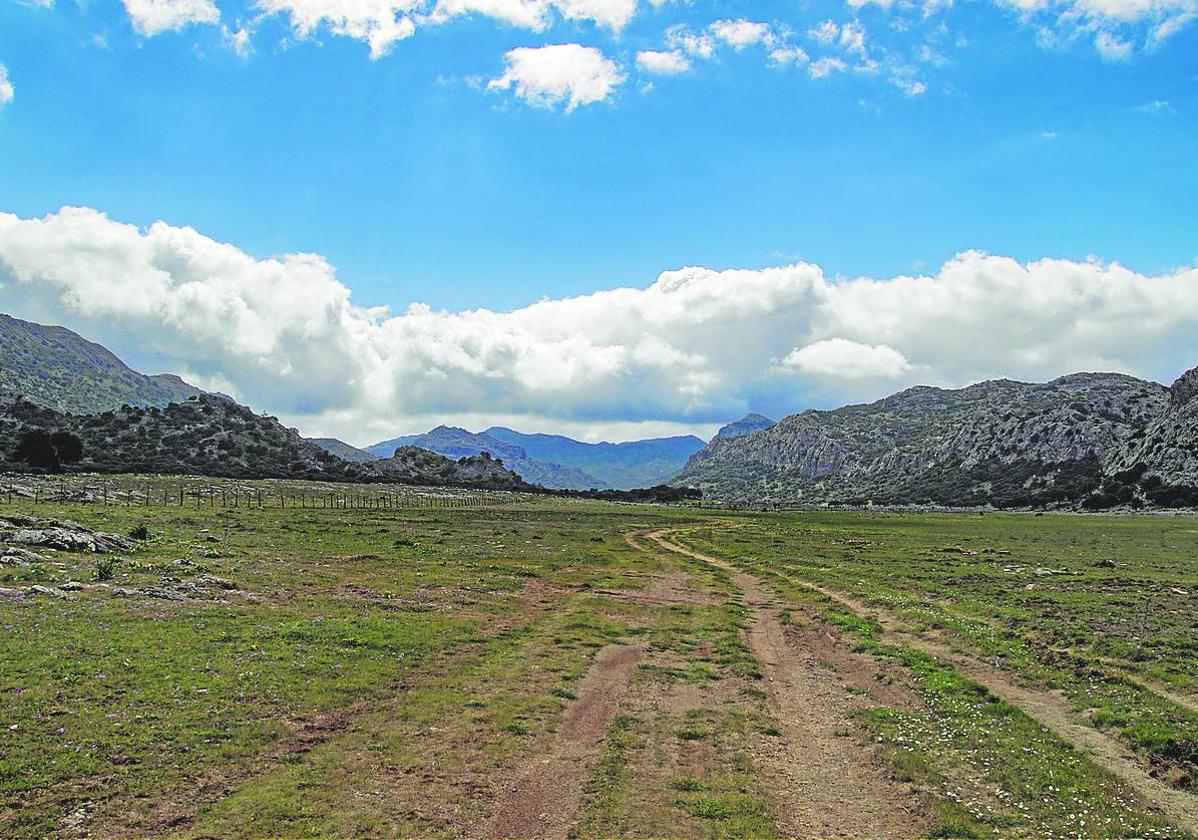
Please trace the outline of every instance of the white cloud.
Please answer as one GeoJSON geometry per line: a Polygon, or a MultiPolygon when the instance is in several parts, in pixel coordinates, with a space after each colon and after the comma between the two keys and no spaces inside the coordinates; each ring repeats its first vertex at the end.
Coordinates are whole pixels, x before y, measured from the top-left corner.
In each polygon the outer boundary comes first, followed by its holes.
{"type": "Polygon", "coordinates": [[[862,55],[866,53],[865,44],[865,31],[863,26],[856,22],[847,22],[842,26],[839,39],[839,44],[844,50],[862,55]]]}
{"type": "Polygon", "coordinates": [[[178,31],[192,24],[216,24],[220,18],[220,12],[212,0],[124,0],[124,6],[135,31],[148,38],[168,31],[178,31]]]}
{"type": "Polygon", "coordinates": [[[782,360],[781,366],[812,376],[851,379],[896,379],[911,371],[911,365],[901,352],[887,345],[869,345],[836,337],[829,339],[823,339],[795,349],[782,360]]]}
{"type": "Polygon", "coordinates": [[[715,41],[710,35],[703,33],[695,33],[682,23],[669,28],[666,33],[666,42],[672,48],[681,50],[693,57],[704,59],[708,59],[713,56],[715,48],[715,41]]]}
{"type": "Polygon", "coordinates": [[[770,53],[771,60],[776,64],[781,66],[792,65],[805,65],[810,61],[810,57],[808,53],[800,47],[789,46],[775,48],[770,53]]]}
{"type": "Polygon", "coordinates": [[[832,44],[839,38],[840,32],[840,28],[838,24],[829,19],[808,30],[808,35],[815,40],[824,44],[832,44]]]}
{"type": "Polygon", "coordinates": [[[2,64],[0,64],[0,108],[12,102],[15,94],[15,89],[8,76],[7,68],[2,64]]]}
{"type": "Polygon", "coordinates": [[[917,97],[923,95],[927,90],[927,84],[921,81],[906,78],[899,76],[895,76],[892,80],[895,85],[908,97],[917,97]]]}
{"type": "Polygon", "coordinates": [[[656,51],[650,50],[638,52],[636,58],[638,67],[647,72],[662,75],[675,75],[684,73],[691,69],[691,62],[680,49],[666,51],[656,51]]]}
{"type": "Polygon", "coordinates": [[[563,18],[574,20],[588,20],[616,31],[622,30],[636,14],[637,0],[439,0],[428,20],[435,22],[466,14],[478,14],[496,19],[514,26],[540,31],[548,27],[552,20],[552,11],[556,10],[563,18]]]}
{"type": "Polygon", "coordinates": [[[1133,47],[1131,43],[1116,36],[1109,32],[1099,32],[1095,39],[1095,46],[1100,55],[1107,61],[1125,61],[1130,57],[1133,47]]]}
{"type": "Polygon", "coordinates": [[[252,48],[250,44],[251,31],[245,27],[240,27],[236,30],[232,30],[225,26],[222,26],[222,35],[226,42],[235,53],[240,57],[245,58],[252,52],[252,48]]]}
{"type": "Polygon", "coordinates": [[[748,20],[742,18],[734,20],[718,20],[709,25],[709,31],[714,37],[739,50],[752,45],[760,44],[771,45],[774,41],[774,36],[768,24],[748,20]]]}
{"type": "Polygon", "coordinates": [[[1047,259],[1027,264],[977,252],[963,253],[930,275],[830,280],[818,266],[802,263],[770,269],[718,271],[696,267],[663,273],[650,285],[540,302],[514,311],[440,311],[415,303],[399,314],[356,306],[326,259],[305,253],[260,260],[197,232],[159,222],[144,230],[110,220],[95,210],[67,208],[39,220],[0,213],[0,309],[20,317],[69,326],[137,361],[137,352],[169,361],[169,366],[205,381],[227,383],[234,396],[309,430],[335,434],[360,443],[433,423],[433,418],[485,417],[528,428],[602,428],[629,423],[704,424],[739,416],[750,402],[784,413],[808,406],[814,393],[829,403],[876,397],[916,383],[955,386],[1000,375],[1039,381],[1077,370],[1116,370],[1165,380],[1198,361],[1198,267],[1147,277],[1117,265],[1047,259]]]}
{"type": "Polygon", "coordinates": [[[817,79],[826,77],[834,73],[846,71],[847,67],[846,63],[841,59],[834,57],[825,57],[810,63],[809,68],[809,73],[812,78],[817,79]]]}
{"type": "Polygon", "coordinates": [[[516,48],[504,55],[507,67],[503,75],[490,81],[488,88],[505,90],[515,87],[515,95],[534,105],[550,108],[564,101],[568,112],[580,106],[607,100],[625,79],[618,66],[596,49],[575,44],[561,44],[534,48],[516,48]]]}
{"type": "Polygon", "coordinates": [[[416,28],[411,14],[421,6],[422,0],[258,0],[257,8],[266,14],[279,14],[288,17],[295,35],[300,38],[309,37],[320,25],[325,25],[334,34],[365,41],[369,45],[371,59],[378,59],[386,55],[394,44],[413,35],[416,28]]]}

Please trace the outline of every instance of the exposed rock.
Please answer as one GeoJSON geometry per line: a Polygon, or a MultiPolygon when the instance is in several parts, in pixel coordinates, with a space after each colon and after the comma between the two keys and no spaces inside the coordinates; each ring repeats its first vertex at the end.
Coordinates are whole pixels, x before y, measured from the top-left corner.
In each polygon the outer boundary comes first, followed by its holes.
{"type": "Polygon", "coordinates": [[[1108,473],[1121,478],[1124,484],[1135,483],[1143,489],[1148,501],[1160,506],[1198,506],[1198,398],[1198,367],[1181,376],[1171,388],[1167,408],[1124,444],[1108,461],[1108,473]]]}
{"type": "Polygon", "coordinates": [[[737,438],[717,438],[692,458],[678,482],[703,488],[705,497],[728,502],[806,502],[1017,506],[1076,502],[1101,487],[1106,460],[1170,404],[1168,388],[1121,374],[1074,374],[1040,385],[998,379],[958,390],[916,387],[870,404],[794,415],[765,430],[737,438]]]}
{"type": "Polygon", "coordinates": [[[131,550],[133,543],[124,537],[96,531],[71,521],[39,520],[27,517],[10,517],[6,520],[0,520],[0,543],[14,544],[18,546],[34,546],[58,550],[103,553],[131,550]]]}
{"type": "Polygon", "coordinates": [[[184,601],[188,598],[183,592],[163,587],[141,587],[137,588],[123,587],[113,587],[110,594],[114,597],[148,597],[174,601],[184,601]]]}

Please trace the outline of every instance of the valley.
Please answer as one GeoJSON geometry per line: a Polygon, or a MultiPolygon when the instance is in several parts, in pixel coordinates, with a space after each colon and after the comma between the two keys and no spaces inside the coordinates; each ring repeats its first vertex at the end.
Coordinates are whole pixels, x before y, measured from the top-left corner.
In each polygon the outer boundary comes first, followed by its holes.
{"type": "MultiPolygon", "coordinates": [[[[1189,517],[1009,513],[757,512],[624,504],[452,488],[397,493],[389,503],[351,504],[371,491],[358,485],[207,480],[181,506],[150,492],[77,502],[2,496],[0,521],[0,622],[4,627],[0,832],[7,836],[453,836],[770,835],[1186,837],[1198,830],[1194,793],[1198,712],[1191,630],[1198,618],[1198,533],[1189,517]],[[97,553],[36,543],[53,522],[70,522],[129,541],[97,553]],[[320,507],[292,501],[303,490],[347,503],[320,507]],[[235,492],[262,505],[220,504],[235,492]]],[[[129,476],[125,488],[155,487],[157,478],[129,476]]]]}

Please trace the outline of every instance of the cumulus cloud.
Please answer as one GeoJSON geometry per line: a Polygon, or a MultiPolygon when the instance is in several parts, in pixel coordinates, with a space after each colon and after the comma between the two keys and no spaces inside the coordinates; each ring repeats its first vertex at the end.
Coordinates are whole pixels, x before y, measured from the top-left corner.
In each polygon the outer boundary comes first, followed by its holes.
{"type": "Polygon", "coordinates": [[[0,64],[0,108],[12,102],[15,94],[15,90],[13,85],[9,79],[6,65],[0,64]]]}
{"type": "Polygon", "coordinates": [[[851,379],[895,379],[911,371],[911,365],[901,352],[887,345],[868,345],[838,337],[817,341],[794,350],[782,361],[780,366],[813,376],[851,379]]]}
{"type": "Polygon", "coordinates": [[[220,12],[212,0],[124,0],[124,6],[135,31],[144,36],[149,37],[169,31],[178,31],[192,24],[216,24],[220,18],[220,12]]]}
{"type": "Polygon", "coordinates": [[[656,51],[650,50],[638,52],[636,59],[638,67],[647,72],[660,75],[676,75],[686,72],[691,69],[691,62],[681,50],[676,49],[668,51],[656,51]]]}
{"type": "Polygon", "coordinates": [[[515,48],[505,55],[506,71],[488,83],[488,88],[505,90],[514,88],[515,95],[536,106],[553,107],[565,101],[567,111],[572,111],[579,106],[603,101],[609,98],[625,78],[616,64],[606,57],[597,49],[576,44],[562,44],[533,48],[515,48]]]}
{"type": "Polygon", "coordinates": [[[1001,375],[1038,381],[1076,370],[1115,370],[1166,380],[1198,361],[1198,268],[1147,277],[1115,264],[1048,260],[1026,263],[976,252],[964,252],[930,275],[830,280],[816,265],[803,263],[759,270],[717,270],[695,267],[666,272],[648,285],[540,302],[512,311],[441,311],[416,302],[397,314],[357,306],[327,260],[307,253],[259,259],[193,230],[159,222],[143,230],[86,208],[67,208],[38,220],[0,213],[0,309],[21,317],[67,325],[131,358],[154,357],[203,382],[215,382],[261,410],[276,412],[307,431],[337,434],[359,443],[444,419],[468,417],[546,430],[714,423],[735,417],[750,406],[782,414],[808,407],[816,393],[824,404],[875,397],[918,383],[954,386],[1001,375]]]}
{"type": "Polygon", "coordinates": [[[256,7],[265,14],[279,14],[288,18],[297,38],[307,38],[322,24],[334,34],[361,40],[369,44],[371,59],[378,59],[386,55],[395,43],[412,36],[416,29],[412,14],[422,6],[421,0],[259,0],[256,7]]]}
{"type": "Polygon", "coordinates": [[[771,44],[774,40],[774,36],[769,25],[761,22],[751,21],[743,18],[734,20],[720,20],[713,22],[708,29],[714,37],[738,50],[750,46],[758,44],[771,44]]]}

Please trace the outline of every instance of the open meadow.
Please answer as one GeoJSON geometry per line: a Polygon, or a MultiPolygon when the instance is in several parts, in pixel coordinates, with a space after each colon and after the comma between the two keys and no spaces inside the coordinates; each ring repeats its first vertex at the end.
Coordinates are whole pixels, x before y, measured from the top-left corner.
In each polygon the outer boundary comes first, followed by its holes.
{"type": "Polygon", "coordinates": [[[1189,837],[1198,832],[1198,519],[1191,516],[951,514],[827,511],[754,513],[546,498],[514,494],[204,481],[204,489],[127,478],[128,497],[90,492],[68,502],[2,495],[0,543],[53,519],[132,539],[129,548],[92,553],[28,545],[0,560],[0,832],[2,836],[860,836],[1189,837]]]}

